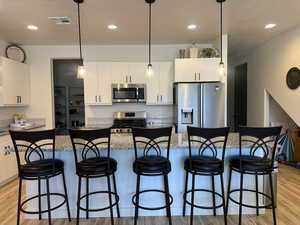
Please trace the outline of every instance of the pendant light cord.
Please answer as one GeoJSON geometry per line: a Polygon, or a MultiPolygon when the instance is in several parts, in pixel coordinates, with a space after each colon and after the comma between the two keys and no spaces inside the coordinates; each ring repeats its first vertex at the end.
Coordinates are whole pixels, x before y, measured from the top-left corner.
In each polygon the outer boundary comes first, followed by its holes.
{"type": "Polygon", "coordinates": [[[151,43],[152,31],[151,33],[152,25],[152,5],[153,4],[149,3],[149,66],[151,63],[151,43]]]}
{"type": "Polygon", "coordinates": [[[81,31],[81,24],[80,9],[80,3],[77,3],[78,15],[78,25],[79,31],[78,29],[79,35],[79,43],[80,57],[81,65],[83,66],[82,50],[82,46],[81,42],[82,44],[81,31]]]}
{"type": "Polygon", "coordinates": [[[223,31],[223,2],[221,2],[220,5],[220,43],[221,51],[220,49],[221,53],[221,63],[223,63],[223,41],[222,37],[223,31]]]}

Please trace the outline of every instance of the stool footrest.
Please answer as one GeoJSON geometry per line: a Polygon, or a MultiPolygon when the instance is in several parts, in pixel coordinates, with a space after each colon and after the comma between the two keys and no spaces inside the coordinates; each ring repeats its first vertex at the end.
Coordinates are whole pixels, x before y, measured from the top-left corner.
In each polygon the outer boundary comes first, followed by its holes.
{"type": "MultiPolygon", "coordinates": [[[[256,206],[243,203],[241,203],[238,201],[232,198],[231,195],[232,194],[236,192],[240,192],[240,189],[235,189],[231,190],[228,194],[229,195],[228,198],[234,203],[238,205],[243,205],[241,206],[255,209],[259,208],[260,209],[272,207],[272,203],[271,203],[267,205],[256,206]]],[[[262,197],[268,198],[271,202],[272,198],[266,194],[262,192],[258,191],[258,194],[264,196],[262,197]]],[[[242,189],[243,192],[249,192],[256,193],[256,191],[255,190],[247,189],[242,189]]]]}
{"type": "Polygon", "coordinates": [[[190,190],[184,193],[183,198],[184,198],[184,202],[188,203],[187,204],[197,208],[204,209],[209,209],[207,210],[220,208],[224,206],[225,206],[225,202],[224,202],[221,204],[214,207],[212,206],[202,206],[195,204],[193,204],[187,200],[186,199],[186,195],[193,192],[207,192],[215,195],[221,198],[222,199],[223,199],[222,195],[220,193],[212,191],[213,190],[203,189],[193,189],[195,190],[190,190]]]}
{"type": "Polygon", "coordinates": [[[132,201],[133,205],[141,209],[148,210],[160,210],[165,209],[171,206],[173,202],[173,198],[169,193],[168,195],[165,191],[156,189],[148,189],[150,190],[146,190],[140,191],[134,195],[133,194],[132,201]],[[169,197],[170,201],[169,201],[170,203],[166,205],[159,207],[145,207],[140,205],[136,203],[136,199],[137,195],[144,194],[142,193],[147,193],[150,192],[157,192],[165,194],[169,197]]]}
{"type": "MultiPolygon", "coordinates": [[[[32,197],[27,199],[21,203],[20,207],[20,211],[27,214],[34,214],[47,213],[47,212],[55,210],[59,208],[66,203],[66,198],[67,198],[64,194],[58,193],[50,193],[50,196],[58,196],[63,198],[64,199],[63,202],[56,206],[52,208],[45,210],[40,211],[42,212],[36,211],[28,211],[23,208],[25,204],[35,199],[39,198],[39,195],[36,195],[32,197]]],[[[41,194],[40,197],[42,197],[47,196],[46,192],[45,194],[41,194]]]]}
{"type": "Polygon", "coordinates": [[[119,196],[116,194],[118,193],[106,191],[98,191],[96,192],[92,192],[88,194],[86,194],[80,197],[80,199],[78,203],[77,203],[79,206],[80,210],[82,210],[88,212],[95,212],[102,211],[112,208],[118,204],[119,202],[119,196]],[[96,195],[94,194],[109,194],[107,195],[111,194],[114,195],[116,200],[113,204],[103,208],[93,209],[87,209],[80,206],[80,201],[92,195],[96,195]]]}

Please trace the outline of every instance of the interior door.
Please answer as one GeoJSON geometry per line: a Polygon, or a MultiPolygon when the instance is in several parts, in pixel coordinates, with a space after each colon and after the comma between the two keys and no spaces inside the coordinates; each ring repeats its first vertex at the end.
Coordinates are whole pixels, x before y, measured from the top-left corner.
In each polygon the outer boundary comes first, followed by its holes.
{"type": "Polygon", "coordinates": [[[247,126],[247,63],[245,63],[235,67],[234,84],[235,95],[234,112],[234,130],[237,131],[239,126],[247,126]]]}
{"type": "Polygon", "coordinates": [[[98,89],[98,84],[99,82],[98,77],[98,73],[97,62],[87,62],[85,63],[87,74],[86,72],[86,76],[84,78],[84,92],[85,104],[97,104],[99,100],[98,99],[99,94],[98,89]]]}

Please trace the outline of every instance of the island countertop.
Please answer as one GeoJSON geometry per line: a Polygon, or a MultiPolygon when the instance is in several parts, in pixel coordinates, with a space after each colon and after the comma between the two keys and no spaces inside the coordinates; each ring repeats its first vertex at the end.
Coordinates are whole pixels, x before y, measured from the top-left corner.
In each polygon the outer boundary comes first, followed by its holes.
{"type": "MultiPolygon", "coordinates": [[[[127,150],[133,149],[133,139],[131,134],[112,134],[111,137],[111,148],[112,150],[116,149],[127,150]]],[[[171,139],[171,148],[174,149],[178,149],[187,148],[188,146],[187,135],[183,134],[179,134],[173,133],[171,139]]],[[[63,136],[56,136],[56,150],[59,151],[67,151],[72,150],[72,146],[70,136],[66,135],[61,135],[63,136]]],[[[227,147],[237,147],[239,142],[238,139],[238,133],[230,133],[228,139],[227,143],[227,147]]]]}

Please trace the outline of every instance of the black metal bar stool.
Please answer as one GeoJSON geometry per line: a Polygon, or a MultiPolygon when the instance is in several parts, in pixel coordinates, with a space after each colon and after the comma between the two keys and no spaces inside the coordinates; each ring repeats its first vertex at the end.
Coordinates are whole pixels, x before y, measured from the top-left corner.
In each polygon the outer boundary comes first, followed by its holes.
{"type": "Polygon", "coordinates": [[[142,128],[132,128],[133,140],[134,144],[135,156],[135,160],[133,164],[133,170],[137,175],[137,179],[136,192],[132,199],[132,201],[135,207],[134,225],[138,224],[137,223],[138,217],[138,209],[151,210],[157,210],[166,209],[166,212],[169,219],[169,225],[172,225],[171,214],[171,206],[173,199],[169,192],[168,174],[171,172],[171,164],[169,160],[170,143],[171,139],[172,127],[167,127],[165,128],[146,129],[142,128]],[[141,206],[139,201],[140,195],[149,192],[157,192],[165,194],[165,206],[157,207],[149,207],[141,206]],[[164,190],[153,189],[140,191],[140,184],[141,176],[163,176],[164,180],[164,190]],[[163,155],[163,150],[165,150],[165,155],[163,155]]]}
{"type": "Polygon", "coordinates": [[[235,156],[230,159],[230,165],[227,201],[227,212],[230,200],[239,206],[239,225],[242,225],[242,207],[246,207],[256,209],[257,217],[259,214],[259,209],[268,208],[272,207],[274,225],[276,225],[276,219],[272,173],[274,170],[275,155],[280,134],[282,127],[257,128],[245,127],[239,127],[239,155],[235,156]],[[265,175],[269,176],[271,196],[258,190],[258,176],[263,176],[265,175]],[[255,191],[244,187],[244,175],[255,175],[255,191]],[[251,205],[243,203],[243,196],[244,192],[255,193],[256,199],[256,205],[251,205]],[[240,188],[231,190],[231,180],[233,171],[234,171],[240,174],[240,188]],[[259,205],[259,195],[270,200],[272,203],[265,205],[259,205]],[[239,192],[239,200],[235,200],[232,196],[235,192],[239,192]]]}
{"type": "Polygon", "coordinates": [[[111,223],[113,225],[114,223],[113,207],[116,206],[117,212],[117,216],[120,217],[119,204],[119,197],[117,193],[115,174],[117,170],[117,161],[111,158],[110,157],[110,140],[111,132],[109,128],[108,129],[88,130],[69,130],[73,148],[76,166],[76,174],[79,176],[77,205],[77,225],[79,225],[80,210],[86,211],[86,219],[89,219],[89,212],[95,212],[110,209],[111,223]],[[107,207],[96,209],[89,209],[89,197],[96,194],[107,194],[109,199],[109,204],[107,207]],[[108,191],[103,191],[89,192],[89,180],[92,179],[101,178],[106,176],[108,191]],[[86,194],[81,196],[81,190],[82,178],[86,178],[86,194]],[[86,207],[81,207],[80,201],[86,199],[86,207]],[[114,192],[112,191],[111,184],[111,176],[113,179],[114,192]],[[113,195],[114,197],[114,203],[113,200],[113,195]]]}
{"type": "Polygon", "coordinates": [[[17,219],[17,225],[20,225],[20,212],[27,214],[38,214],[41,221],[43,213],[48,213],[48,219],[49,225],[51,225],[51,211],[55,210],[66,204],[69,222],[70,220],[71,222],[69,205],[66,185],[64,171],[64,162],[55,158],[55,130],[44,130],[46,131],[23,132],[10,131],[10,133],[15,150],[18,168],[19,184],[17,219]],[[38,180],[38,194],[21,202],[22,187],[22,180],[38,180]],[[51,193],[50,190],[49,179],[62,174],[64,190],[64,194],[60,193],[51,193]],[[25,209],[25,206],[29,201],[38,199],[38,211],[29,211],[25,209]],[[51,207],[51,196],[61,197],[63,199],[61,203],[55,207],[51,207]],[[41,192],[41,181],[46,180],[46,187],[47,193],[43,194],[41,192]],[[47,209],[42,210],[42,197],[47,196],[47,209]],[[51,158],[46,158],[44,151],[50,151],[52,156],[51,158]],[[24,152],[25,164],[21,162],[20,152],[24,152]]]}
{"type": "Polygon", "coordinates": [[[223,207],[224,215],[224,221],[225,225],[227,224],[226,209],[224,189],[224,182],[223,178],[224,166],[224,159],[229,128],[209,128],[187,127],[188,134],[189,150],[189,158],[186,159],[184,163],[184,168],[186,172],[185,189],[184,195],[183,216],[187,215],[186,214],[186,204],[191,205],[190,224],[193,224],[194,207],[202,209],[213,210],[214,217],[216,214],[216,209],[223,207]],[[196,192],[206,192],[212,194],[212,206],[196,205],[194,201],[196,192]],[[212,190],[204,189],[195,189],[195,177],[200,175],[201,176],[210,176],[212,184],[212,190]],[[217,193],[215,189],[215,176],[220,176],[221,186],[222,193],[217,193]],[[189,174],[192,174],[192,188],[188,191],[188,180],[189,174]],[[216,195],[222,199],[222,203],[216,206],[216,195]],[[187,200],[187,195],[191,193],[191,202],[187,200]]]}

